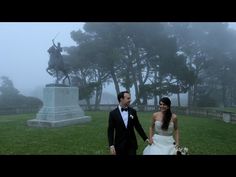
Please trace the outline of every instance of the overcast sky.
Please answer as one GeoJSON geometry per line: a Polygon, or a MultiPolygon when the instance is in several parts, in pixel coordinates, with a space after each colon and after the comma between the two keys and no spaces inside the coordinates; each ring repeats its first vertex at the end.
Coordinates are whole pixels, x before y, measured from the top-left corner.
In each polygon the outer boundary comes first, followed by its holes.
{"type": "MultiPolygon", "coordinates": [[[[52,45],[52,39],[58,34],[54,42],[60,42],[63,47],[67,47],[75,45],[75,43],[70,36],[70,32],[74,30],[82,29],[84,23],[74,22],[73,23],[69,22],[60,23],[56,22],[36,23],[29,22],[25,23],[21,22],[17,23],[8,22],[10,23],[0,22],[0,76],[7,76],[13,81],[14,85],[21,93],[25,93],[25,90],[29,91],[39,86],[43,86],[46,84],[54,82],[55,78],[51,77],[45,70],[48,65],[49,56],[47,52],[48,48],[52,45]]],[[[236,23],[231,23],[231,26],[236,29],[236,23]]]]}
{"type": "Polygon", "coordinates": [[[13,82],[15,87],[20,91],[34,89],[35,87],[44,85],[49,83],[54,82],[55,79],[50,76],[45,70],[48,65],[49,55],[47,52],[48,48],[52,45],[52,39],[57,35],[55,42],[61,42],[62,47],[75,45],[75,42],[71,39],[70,34],[71,31],[81,29],[84,23],[73,23],[69,22],[61,23],[56,22],[36,23],[29,22],[25,23],[22,22],[18,23],[11,23],[13,22],[6,23],[0,22],[0,76],[8,76],[13,82]]]}

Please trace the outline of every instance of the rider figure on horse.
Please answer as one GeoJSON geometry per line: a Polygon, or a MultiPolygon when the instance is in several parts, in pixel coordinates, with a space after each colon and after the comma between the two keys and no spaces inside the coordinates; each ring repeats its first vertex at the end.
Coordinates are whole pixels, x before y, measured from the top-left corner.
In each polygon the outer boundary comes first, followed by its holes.
{"type": "Polygon", "coordinates": [[[48,68],[46,70],[50,75],[54,75],[55,73],[56,79],[56,84],[58,84],[61,77],[59,76],[59,72],[63,73],[64,77],[63,82],[63,84],[66,78],[67,78],[70,86],[70,79],[68,73],[68,71],[66,71],[65,65],[64,63],[62,53],[61,55],[62,49],[61,45],[58,41],[57,45],[55,45],[54,40],[54,39],[52,40],[53,44],[48,50],[49,55],[50,53],[50,58],[48,64],[48,68]]]}
{"type": "Polygon", "coordinates": [[[53,46],[55,47],[56,51],[56,57],[58,58],[62,58],[61,51],[62,53],[62,48],[60,42],[57,43],[57,45],[55,45],[54,40],[53,38],[52,43],[53,41],[53,46]]]}

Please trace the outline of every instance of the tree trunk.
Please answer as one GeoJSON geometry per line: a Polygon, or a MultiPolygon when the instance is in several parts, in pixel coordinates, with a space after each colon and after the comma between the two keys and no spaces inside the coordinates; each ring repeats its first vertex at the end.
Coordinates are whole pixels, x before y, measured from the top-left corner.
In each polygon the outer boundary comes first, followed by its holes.
{"type": "Polygon", "coordinates": [[[86,105],[87,103],[88,110],[92,110],[90,100],[89,98],[84,99],[86,100],[86,105]]]}
{"type": "Polygon", "coordinates": [[[157,106],[158,102],[157,96],[155,94],[154,99],[154,106],[157,106]]]}
{"type": "Polygon", "coordinates": [[[120,90],[118,82],[116,76],[114,72],[114,69],[111,69],[111,76],[114,82],[115,89],[118,96],[118,93],[120,93],[120,90]]]}
{"type": "MultiPolygon", "coordinates": [[[[158,103],[158,99],[156,94],[154,94],[154,106],[157,107],[158,103]]],[[[154,75],[154,84],[156,87],[157,83],[157,68],[154,75]]]]}
{"type": "Polygon", "coordinates": [[[231,86],[230,91],[230,107],[234,106],[233,105],[233,88],[231,86]]]}
{"type": "Polygon", "coordinates": [[[193,92],[192,91],[192,87],[190,87],[188,91],[188,107],[192,107],[193,103],[192,105],[192,98],[193,92]]]}
{"type": "Polygon", "coordinates": [[[226,99],[226,88],[224,84],[223,83],[222,90],[222,98],[223,106],[226,107],[227,106],[226,99]]]}
{"type": "Polygon", "coordinates": [[[181,107],[180,100],[180,94],[178,92],[177,95],[178,107],[181,107]]]}
{"type": "MultiPolygon", "coordinates": [[[[139,91],[137,82],[138,81],[134,82],[135,94],[135,99],[136,97],[135,102],[137,106],[141,104],[139,93],[139,91]]],[[[135,77],[134,76],[134,78],[135,78],[135,77]]]]}
{"type": "Polygon", "coordinates": [[[95,102],[95,110],[98,110],[99,108],[99,106],[101,101],[102,93],[102,86],[100,83],[96,89],[95,102]]]}

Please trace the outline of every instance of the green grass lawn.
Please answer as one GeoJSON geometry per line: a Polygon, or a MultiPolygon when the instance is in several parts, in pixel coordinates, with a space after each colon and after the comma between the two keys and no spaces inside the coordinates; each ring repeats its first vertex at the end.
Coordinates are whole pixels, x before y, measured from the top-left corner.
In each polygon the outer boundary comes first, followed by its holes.
{"type": "MultiPolygon", "coordinates": [[[[35,114],[14,115],[0,116],[0,155],[18,154],[21,155],[43,155],[55,155],[105,155],[109,154],[107,139],[107,134],[108,112],[104,112],[86,112],[86,115],[92,116],[92,121],[89,123],[64,127],[58,128],[36,128],[28,127],[26,123],[27,120],[35,118],[35,114]]],[[[223,123],[223,121],[205,118],[178,116],[180,132],[180,144],[189,148],[190,154],[211,155],[219,155],[232,154],[236,155],[236,124],[223,123]]],[[[148,112],[143,113],[138,113],[140,121],[148,135],[148,129],[150,122],[152,113],[148,112]]],[[[138,143],[139,145],[138,154],[142,154],[142,151],[146,145],[137,133],[138,143]]]]}

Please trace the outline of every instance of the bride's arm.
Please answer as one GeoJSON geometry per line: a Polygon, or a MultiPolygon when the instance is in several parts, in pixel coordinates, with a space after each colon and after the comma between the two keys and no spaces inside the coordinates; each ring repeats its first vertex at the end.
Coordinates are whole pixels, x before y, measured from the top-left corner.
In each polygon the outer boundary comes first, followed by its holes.
{"type": "Polygon", "coordinates": [[[175,129],[174,134],[175,143],[178,147],[179,145],[179,133],[178,124],[177,117],[175,114],[173,119],[174,125],[174,131],[175,129]]]}
{"type": "Polygon", "coordinates": [[[153,143],[153,139],[152,138],[154,134],[155,120],[155,112],[152,117],[150,129],[149,127],[149,136],[150,144],[152,144],[153,143]]]}

